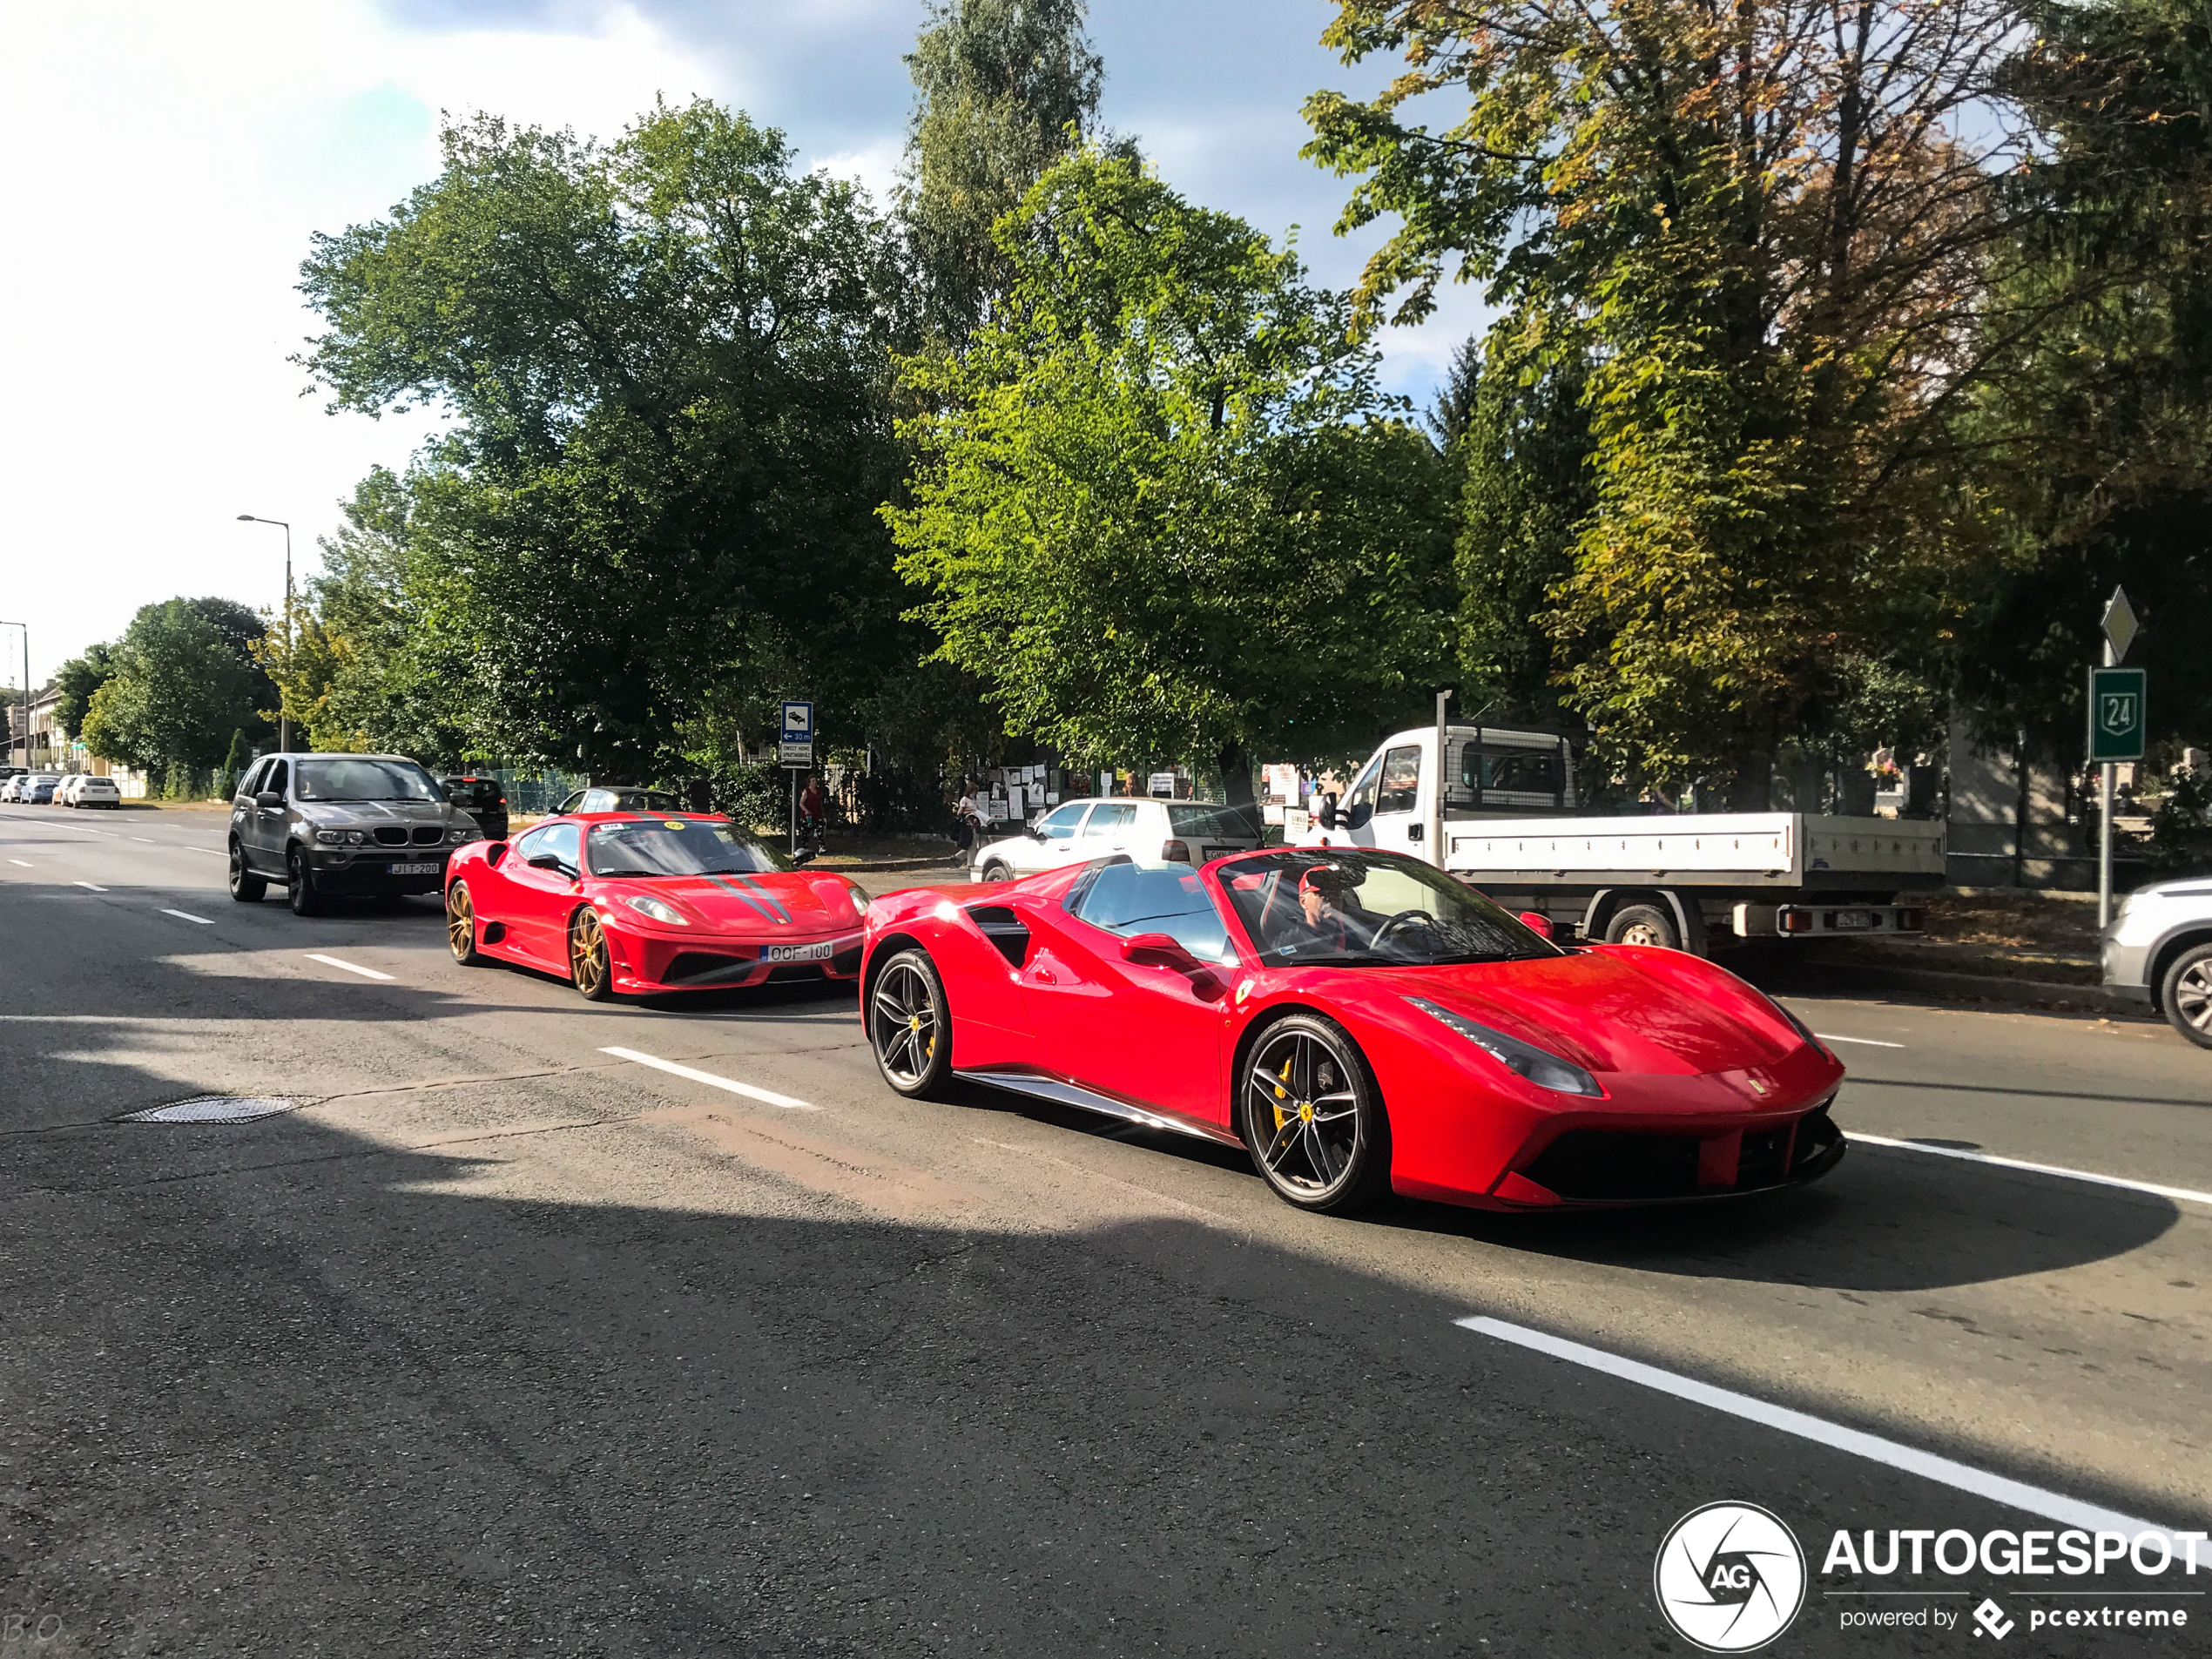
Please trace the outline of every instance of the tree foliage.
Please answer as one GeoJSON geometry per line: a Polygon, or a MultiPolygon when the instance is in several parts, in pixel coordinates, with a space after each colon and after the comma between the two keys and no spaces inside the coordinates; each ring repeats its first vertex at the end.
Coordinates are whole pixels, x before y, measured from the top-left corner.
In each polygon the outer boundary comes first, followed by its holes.
{"type": "MultiPolygon", "coordinates": [[[[328,324],[305,361],[341,406],[369,411],[435,401],[455,417],[448,435],[420,455],[407,482],[406,553],[410,686],[439,695],[438,714],[494,753],[647,776],[678,759],[679,733],[719,709],[760,734],[776,696],[812,692],[827,736],[853,735],[854,700],[886,656],[920,654],[897,620],[900,602],[876,509],[899,472],[884,394],[884,298],[893,285],[890,239],[852,185],[796,169],[783,136],[705,101],[653,111],[610,145],[482,118],[443,132],[444,170],[387,219],[318,239],[301,284],[328,324]]],[[[347,683],[336,640],[361,643],[339,627],[323,684],[347,683]]],[[[354,720],[341,698],[330,718],[354,720]]]]}
{"type": "Polygon", "coordinates": [[[71,740],[81,737],[92,693],[113,677],[114,668],[111,648],[106,643],[96,643],[78,657],[64,663],[55,674],[55,685],[57,694],[54,717],[57,725],[71,740]]]}
{"type": "Polygon", "coordinates": [[[2082,285],[2033,292],[1989,280],[2030,209],[2000,184],[2033,150],[2029,127],[1999,82],[2019,32],[2010,0],[1342,0],[1325,38],[1349,59],[1402,51],[1406,71],[1372,101],[1318,93],[1306,105],[1315,158],[1358,179],[1344,226],[1397,212],[1405,222],[1369,262],[1356,295],[1362,322],[1425,315],[1445,274],[1474,280],[1566,366],[1584,365],[1593,496],[1550,615],[1567,695],[1614,752],[1656,774],[1733,776],[1746,804],[1759,802],[1782,743],[1826,723],[1865,664],[1926,659],[1984,548],[1971,437],[1957,418],[1971,393],[2017,370],[2039,324],[2080,301],[2082,285]],[[1413,99],[1459,91],[1466,115],[1439,132],[1413,121],[1413,99]]]}
{"type": "Polygon", "coordinates": [[[1449,580],[1444,469],[1433,448],[1376,389],[1373,352],[1348,338],[1345,301],[1305,286],[1298,262],[1236,219],[1191,206],[1139,164],[1090,147],[1053,167],[997,231],[1015,279],[1008,303],[957,353],[927,353],[901,365],[928,410],[907,425],[921,458],[911,506],[887,509],[905,576],[931,595],[921,611],[942,637],[939,656],[981,678],[1009,725],[1082,758],[1189,759],[1220,768],[1235,799],[1254,752],[1328,756],[1370,742],[1377,713],[1417,698],[1437,681],[1448,648],[1449,580]]]}
{"type": "Polygon", "coordinates": [[[1046,169],[1093,129],[1103,67],[1084,35],[1085,0],[930,0],[915,51],[905,59],[918,92],[907,134],[907,161],[897,204],[908,238],[926,328],[943,340],[963,341],[1012,280],[1012,269],[992,237],[995,221],[1015,207],[1046,169]]]}
{"type": "Polygon", "coordinates": [[[262,625],[253,612],[232,601],[178,598],[139,609],[122,639],[108,649],[111,675],[91,693],[79,734],[93,753],[156,773],[179,767],[194,772],[209,770],[221,760],[230,732],[242,729],[266,735],[269,729],[260,711],[274,701],[273,688],[248,655],[262,625]],[[250,621],[254,635],[241,646],[238,640],[250,621]]]}

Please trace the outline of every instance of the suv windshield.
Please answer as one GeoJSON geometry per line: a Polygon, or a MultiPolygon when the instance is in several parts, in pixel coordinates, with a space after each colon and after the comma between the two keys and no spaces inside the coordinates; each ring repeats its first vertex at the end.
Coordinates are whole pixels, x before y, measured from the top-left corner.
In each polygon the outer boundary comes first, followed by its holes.
{"type": "Polygon", "coordinates": [[[588,865],[594,876],[657,877],[762,873],[791,868],[784,859],[728,821],[668,819],[610,823],[592,826],[588,840],[588,865]]]}
{"type": "Polygon", "coordinates": [[[294,793],[299,799],[338,801],[375,800],[440,801],[443,799],[435,782],[421,768],[408,761],[353,758],[325,759],[302,759],[294,763],[294,793]]]}
{"type": "Polygon", "coordinates": [[[1402,855],[1331,849],[1285,853],[1238,861],[1221,870],[1222,882],[1255,945],[1266,961],[1388,965],[1426,965],[1528,960],[1562,953],[1483,895],[1426,865],[1402,855]]]}

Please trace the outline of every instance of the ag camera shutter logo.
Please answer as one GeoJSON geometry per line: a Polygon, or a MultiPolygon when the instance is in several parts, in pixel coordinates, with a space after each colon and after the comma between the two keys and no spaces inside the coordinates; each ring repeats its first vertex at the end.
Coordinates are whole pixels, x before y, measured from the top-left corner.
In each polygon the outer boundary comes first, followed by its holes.
{"type": "Polygon", "coordinates": [[[1693,1511],[1676,1522],[1662,1541],[1653,1568],[1655,1594],[1662,1614],[1676,1633],[1703,1651],[1727,1654],[1749,1653],[1770,1642],[1789,1627],[1804,1606],[1809,1581],[1805,1557],[1792,1532],[1776,1515],[1754,1505],[1718,1501],[1693,1511]]]}

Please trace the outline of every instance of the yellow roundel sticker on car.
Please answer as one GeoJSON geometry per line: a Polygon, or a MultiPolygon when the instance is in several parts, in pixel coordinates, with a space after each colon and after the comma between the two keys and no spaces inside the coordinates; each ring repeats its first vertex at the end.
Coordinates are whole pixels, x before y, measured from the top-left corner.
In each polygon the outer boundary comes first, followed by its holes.
{"type": "Polygon", "coordinates": [[[686,826],[683,821],[673,819],[664,819],[664,826],[669,830],[680,832],[686,826]]]}

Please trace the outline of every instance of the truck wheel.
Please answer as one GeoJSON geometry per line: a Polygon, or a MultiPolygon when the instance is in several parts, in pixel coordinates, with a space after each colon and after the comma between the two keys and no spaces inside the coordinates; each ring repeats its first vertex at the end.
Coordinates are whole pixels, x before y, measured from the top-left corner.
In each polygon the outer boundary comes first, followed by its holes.
{"type": "Polygon", "coordinates": [[[2212,945],[2200,945],[2182,953],[2170,964],[2160,984],[2160,1006],[2169,1022],[2185,1037],[2200,1047],[2212,1049],[2212,945]]]}
{"type": "Polygon", "coordinates": [[[1656,947],[1679,950],[1683,943],[1677,924],[1665,908],[1640,904],[1625,906],[1615,912],[1607,924],[1605,936],[1608,942],[1656,947]]]}

